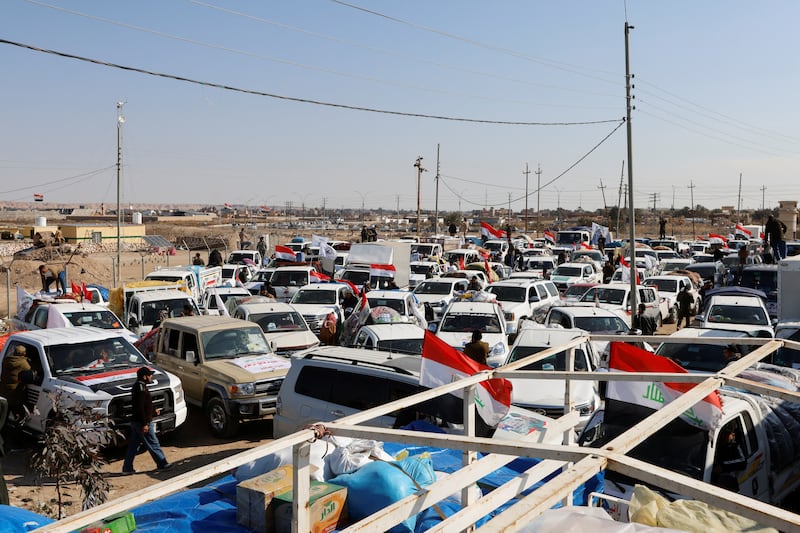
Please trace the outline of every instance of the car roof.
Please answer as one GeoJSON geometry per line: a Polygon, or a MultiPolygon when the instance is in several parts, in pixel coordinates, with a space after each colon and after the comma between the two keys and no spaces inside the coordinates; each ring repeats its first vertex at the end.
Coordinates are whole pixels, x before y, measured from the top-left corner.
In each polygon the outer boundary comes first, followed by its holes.
{"type": "Polygon", "coordinates": [[[80,326],[82,327],[50,328],[35,330],[22,331],[13,334],[13,339],[23,342],[38,342],[44,345],[65,344],[75,344],[100,340],[113,339],[120,339],[121,337],[117,331],[98,328],[93,326],[80,326]]]}
{"type": "Polygon", "coordinates": [[[739,296],[727,295],[712,295],[709,300],[708,306],[713,304],[728,305],[748,305],[763,306],[763,300],[757,296],[743,295],[739,296]]]}
{"type": "Polygon", "coordinates": [[[746,331],[740,331],[727,329],[699,328],[692,327],[690,328],[684,328],[671,334],[670,337],[685,337],[689,338],[706,337],[750,337],[746,331]]]}
{"type": "Polygon", "coordinates": [[[311,283],[300,287],[299,290],[304,292],[311,291],[334,291],[338,290],[343,287],[345,287],[352,290],[348,284],[342,283],[330,283],[325,282],[321,283],[311,283]]]}
{"type": "Polygon", "coordinates": [[[299,352],[291,356],[293,365],[301,360],[317,360],[339,365],[346,368],[357,366],[374,368],[385,372],[409,376],[418,379],[421,366],[421,356],[400,356],[384,351],[334,346],[326,346],[310,350],[299,352]]]}
{"type": "Polygon", "coordinates": [[[446,311],[446,314],[450,314],[454,312],[459,313],[494,313],[499,304],[495,302],[456,301],[455,301],[450,303],[446,311]]]}
{"type": "Polygon", "coordinates": [[[78,311],[82,310],[89,311],[103,311],[101,310],[109,311],[108,307],[102,306],[98,304],[94,304],[89,302],[77,302],[73,300],[56,300],[52,301],[36,301],[36,307],[45,306],[55,306],[60,311],[78,311]]]}
{"type": "Polygon", "coordinates": [[[594,263],[592,262],[567,262],[560,264],[555,268],[566,267],[572,267],[581,268],[587,265],[590,265],[594,263]]]}
{"type": "Polygon", "coordinates": [[[521,287],[525,288],[535,284],[537,282],[543,282],[544,280],[528,278],[520,277],[514,278],[507,278],[493,283],[486,288],[488,290],[495,286],[510,286],[521,287]]]}
{"type": "Polygon", "coordinates": [[[585,330],[547,327],[527,327],[520,330],[514,343],[514,347],[519,346],[546,346],[551,347],[565,344],[573,339],[583,336],[589,337],[585,330]]]}
{"type": "Polygon", "coordinates": [[[223,329],[237,329],[246,326],[258,325],[251,322],[245,321],[240,319],[222,316],[204,315],[197,315],[193,316],[169,318],[160,323],[162,327],[169,326],[185,330],[208,331],[223,329]]]}
{"type": "Polygon", "coordinates": [[[380,340],[404,339],[417,338],[424,338],[426,330],[414,324],[406,323],[391,323],[387,324],[375,324],[362,326],[362,329],[370,331],[380,340]]]}
{"type": "Polygon", "coordinates": [[[585,306],[559,305],[555,305],[551,307],[551,310],[557,310],[565,314],[569,314],[573,316],[611,316],[622,319],[616,311],[595,306],[594,304],[585,305],[585,306]]]}
{"type": "Polygon", "coordinates": [[[235,310],[242,309],[246,310],[250,313],[285,312],[296,312],[296,310],[291,304],[280,302],[262,302],[260,303],[245,303],[239,304],[235,310]]]}

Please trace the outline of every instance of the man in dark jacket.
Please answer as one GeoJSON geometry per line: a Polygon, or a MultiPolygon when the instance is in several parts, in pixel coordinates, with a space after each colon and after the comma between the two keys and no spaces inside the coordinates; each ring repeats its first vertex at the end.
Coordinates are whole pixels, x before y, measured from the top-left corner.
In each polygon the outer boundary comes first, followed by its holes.
{"type": "Polygon", "coordinates": [[[489,352],[489,346],[487,342],[482,341],[482,334],[478,329],[472,332],[472,341],[466,344],[464,348],[464,353],[473,360],[483,365],[487,366],[487,359],[489,352]]]}
{"type": "Polygon", "coordinates": [[[694,299],[692,295],[689,291],[689,286],[686,284],[676,297],[676,301],[678,309],[676,329],[681,329],[681,322],[685,320],[685,326],[690,327],[691,313],[692,307],[694,304],[694,299]]]}
{"type": "Polygon", "coordinates": [[[221,254],[218,249],[213,249],[209,254],[208,266],[222,266],[223,262],[221,254]]]}
{"type": "Polygon", "coordinates": [[[638,307],[638,311],[633,320],[633,329],[637,329],[641,331],[643,335],[654,335],[657,328],[657,324],[653,317],[646,313],[647,309],[646,305],[642,303],[638,307]]]}
{"type": "Polygon", "coordinates": [[[25,346],[20,344],[15,347],[13,351],[3,360],[2,369],[2,374],[0,374],[0,396],[7,398],[9,410],[15,417],[15,421],[20,422],[26,415],[24,403],[26,398],[26,383],[32,382],[32,370],[25,346]]]}
{"type": "Polygon", "coordinates": [[[122,469],[123,474],[135,473],[133,465],[140,443],[144,445],[150,454],[159,470],[166,470],[172,467],[166,458],[160,446],[152,419],[154,415],[160,414],[160,409],[157,410],[153,408],[151,395],[148,389],[148,384],[152,383],[154,371],[148,367],[141,367],[137,372],[137,380],[132,389],[132,416],[128,441],[128,446],[122,469]]]}
{"type": "Polygon", "coordinates": [[[772,248],[773,260],[776,263],[785,257],[785,253],[783,249],[785,244],[784,237],[787,227],[783,222],[770,215],[765,225],[764,231],[767,242],[767,244],[772,248]]]}

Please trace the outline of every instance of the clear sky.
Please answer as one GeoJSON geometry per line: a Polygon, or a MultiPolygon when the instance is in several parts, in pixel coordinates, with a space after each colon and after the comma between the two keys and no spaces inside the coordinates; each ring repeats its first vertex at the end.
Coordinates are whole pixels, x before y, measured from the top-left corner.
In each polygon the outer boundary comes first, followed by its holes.
{"type": "Polygon", "coordinates": [[[540,207],[598,208],[618,202],[620,180],[628,171],[625,116],[625,20],[635,27],[630,34],[630,66],[634,77],[633,168],[636,206],[683,207],[693,202],[709,207],[737,205],[741,173],[741,207],[753,208],[799,198],[798,66],[800,2],[735,0],[542,1],[405,0],[400,2],[314,0],[237,2],[221,0],[141,0],[134,2],[98,0],[3,0],[0,6],[0,39],[164,75],[160,76],[105,66],[2,43],[0,92],[0,202],[31,200],[33,193],[44,193],[46,202],[116,202],[117,102],[122,100],[122,202],[187,203],[352,207],[417,208],[416,158],[422,155],[422,209],[434,209],[439,144],[439,210],[469,210],[486,206],[524,208],[528,165],[528,207],[535,210],[537,179],[541,184],[540,207]],[[485,121],[442,120],[405,114],[485,121]]]}

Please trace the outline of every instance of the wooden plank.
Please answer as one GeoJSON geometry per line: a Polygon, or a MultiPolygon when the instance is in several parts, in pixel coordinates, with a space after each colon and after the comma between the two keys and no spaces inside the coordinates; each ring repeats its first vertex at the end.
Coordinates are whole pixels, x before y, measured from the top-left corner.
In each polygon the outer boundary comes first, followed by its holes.
{"type": "Polygon", "coordinates": [[[593,372],[577,371],[573,372],[563,371],[524,371],[520,370],[509,372],[502,370],[506,367],[499,367],[495,373],[495,377],[509,379],[529,379],[562,380],[570,379],[574,381],[650,381],[684,383],[702,383],[710,374],[688,373],[655,373],[643,372],[639,373],[619,372],[593,372]]]}
{"type": "Polygon", "coordinates": [[[794,402],[800,402],[800,392],[789,391],[783,388],[776,387],[763,383],[756,382],[748,379],[730,377],[725,379],[725,385],[731,386],[736,388],[743,389],[758,394],[766,395],[772,397],[794,402]]]}
{"type": "Polygon", "coordinates": [[[310,505],[309,506],[310,490],[310,478],[311,474],[310,461],[310,443],[306,442],[294,444],[293,451],[293,497],[292,506],[293,512],[292,529],[293,533],[303,533],[311,530],[310,505]]]}

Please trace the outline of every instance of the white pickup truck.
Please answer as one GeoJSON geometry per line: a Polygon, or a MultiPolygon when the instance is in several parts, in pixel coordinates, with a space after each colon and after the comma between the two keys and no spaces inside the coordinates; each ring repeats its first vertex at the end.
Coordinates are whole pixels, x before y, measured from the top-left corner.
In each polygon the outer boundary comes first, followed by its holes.
{"type": "MultiPolygon", "coordinates": [[[[778,505],[800,487],[800,405],[788,401],[778,400],[721,388],[723,410],[721,420],[710,430],[697,428],[678,419],[666,425],[636,448],[630,455],[668,469],[767,503],[778,505]],[[732,446],[736,446],[741,453],[730,454],[732,446]]],[[[579,440],[580,445],[601,447],[644,418],[648,413],[637,410],[637,406],[607,399],[605,409],[596,412],[585,428],[579,440]]],[[[615,487],[621,492],[612,495],[630,499],[631,493],[624,480],[616,480],[610,475],[613,482],[606,487],[615,487]]]]}
{"type": "Polygon", "coordinates": [[[154,380],[149,386],[154,405],[161,412],[154,419],[159,432],[167,432],[175,429],[186,421],[187,408],[180,380],[175,376],[155,367],[123,337],[109,331],[88,326],[84,327],[45,329],[15,333],[9,337],[0,354],[0,365],[19,345],[24,346],[33,372],[33,382],[26,385],[26,404],[32,415],[24,422],[24,429],[35,435],[47,430],[47,422],[57,396],[67,402],[79,403],[91,406],[94,412],[108,416],[117,428],[124,432],[132,413],[131,392],[139,367],[148,366],[155,370],[154,380]]]}

